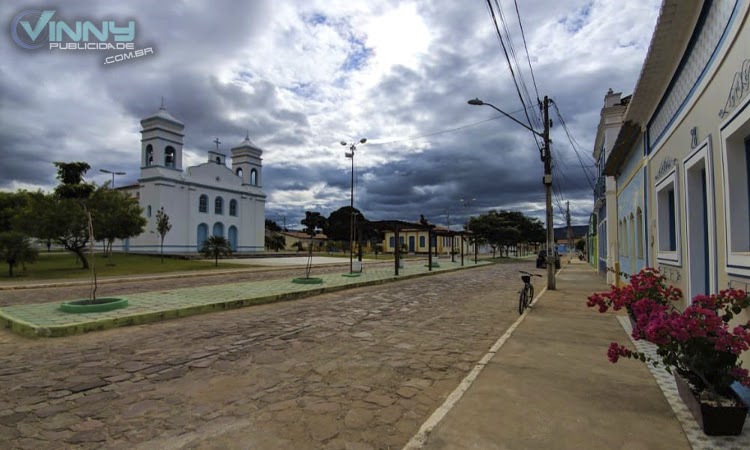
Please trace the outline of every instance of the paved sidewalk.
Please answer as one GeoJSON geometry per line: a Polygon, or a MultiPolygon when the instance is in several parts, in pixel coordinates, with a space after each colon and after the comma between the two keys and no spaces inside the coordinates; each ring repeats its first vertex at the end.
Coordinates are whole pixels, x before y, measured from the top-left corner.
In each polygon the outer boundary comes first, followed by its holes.
{"type": "Polygon", "coordinates": [[[0,308],[0,325],[22,335],[33,337],[59,337],[106,329],[152,322],[266,303],[300,298],[343,289],[366,286],[454,270],[466,269],[488,264],[486,262],[470,263],[463,266],[458,262],[443,262],[431,271],[420,261],[410,261],[405,264],[398,277],[394,275],[393,268],[382,265],[372,266],[356,276],[350,277],[339,273],[331,274],[311,275],[323,282],[316,284],[295,284],[290,277],[259,281],[156,291],[122,296],[128,300],[128,308],[85,314],[69,314],[59,310],[60,302],[14,305],[0,308]]]}
{"type": "Polygon", "coordinates": [[[584,263],[575,261],[564,265],[557,278],[557,290],[544,292],[540,299],[512,333],[509,339],[492,355],[474,382],[437,425],[430,431],[430,420],[406,448],[451,449],[690,449],[690,445],[674,413],[645,364],[627,360],[612,365],[606,355],[610,341],[629,343],[629,338],[614,314],[601,314],[585,305],[587,296],[594,292],[606,290],[608,286],[584,263]]]}

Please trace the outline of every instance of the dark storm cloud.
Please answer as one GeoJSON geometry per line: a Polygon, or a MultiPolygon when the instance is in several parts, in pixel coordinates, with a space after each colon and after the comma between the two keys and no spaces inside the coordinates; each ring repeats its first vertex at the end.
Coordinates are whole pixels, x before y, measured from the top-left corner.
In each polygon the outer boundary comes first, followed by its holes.
{"type": "MultiPolygon", "coordinates": [[[[467,100],[478,96],[526,122],[518,96],[484,6],[451,1],[420,3],[416,9],[430,32],[431,45],[415,60],[394,65],[365,84],[353,81],[381,56],[349,12],[341,14],[326,2],[305,7],[284,2],[112,2],[65,1],[57,8],[62,18],[137,19],[137,42],[155,46],[156,55],[107,68],[101,64],[102,55],[31,53],[15,48],[5,31],[0,47],[0,134],[3,161],[0,165],[0,189],[20,184],[50,187],[54,184],[53,160],[89,160],[97,177],[99,168],[112,168],[128,172],[117,184],[135,182],[139,173],[140,119],[157,111],[163,95],[169,112],[186,123],[185,149],[202,161],[218,136],[225,154],[248,134],[264,149],[263,188],[269,195],[268,216],[282,214],[297,223],[308,206],[327,214],[348,203],[351,172],[339,150],[320,148],[351,134],[395,143],[376,145],[373,141],[357,155],[357,204],[369,218],[417,220],[419,213],[444,224],[446,209],[456,224],[468,214],[494,209],[512,208],[543,217],[542,163],[532,134],[505,118],[445,134],[406,140],[500,116],[488,107],[467,106],[467,100]],[[348,50],[330,65],[348,69],[326,80],[310,74],[328,62],[308,53],[316,42],[333,53],[339,50],[326,27],[343,37],[348,50]],[[340,106],[351,96],[363,98],[349,110],[340,106]],[[312,35],[299,23],[316,26],[312,35]],[[468,209],[461,199],[475,199],[468,209]],[[262,72],[269,66],[281,74],[262,72]]],[[[640,63],[602,55],[589,56],[583,38],[597,22],[619,21],[615,2],[594,2],[584,15],[579,0],[542,1],[520,2],[540,95],[550,95],[559,106],[570,129],[589,155],[604,94],[610,86],[616,91],[632,89],[640,63]]],[[[585,223],[591,208],[591,188],[577,158],[553,112],[556,165],[563,201],[570,200],[575,223],[585,223]]],[[[0,4],[0,21],[8,22],[26,4],[20,1],[0,4]]],[[[372,7],[377,14],[398,8],[401,2],[372,7]]],[[[611,38],[606,32],[592,37],[592,45],[611,38]]],[[[520,56],[518,29],[510,25],[520,56]]],[[[556,222],[562,217],[556,205],[556,222]]]]}

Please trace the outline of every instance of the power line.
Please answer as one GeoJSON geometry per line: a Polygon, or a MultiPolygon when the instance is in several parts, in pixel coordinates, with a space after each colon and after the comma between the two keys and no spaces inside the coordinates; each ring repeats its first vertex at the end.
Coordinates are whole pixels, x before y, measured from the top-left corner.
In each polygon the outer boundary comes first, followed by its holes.
{"type": "Polygon", "coordinates": [[[584,162],[578,149],[576,145],[580,146],[570,132],[555,102],[553,102],[558,119],[563,127],[567,137],[584,173],[587,180],[593,191],[594,188],[593,181],[595,177],[588,167],[584,162]]]}
{"type": "MultiPolygon", "coordinates": [[[[487,4],[492,21],[495,27],[496,33],[502,48],[515,86],[522,105],[523,105],[525,114],[530,128],[534,128],[526,110],[526,105],[514,70],[504,41],[497,20],[492,4],[491,0],[487,0],[487,4]]],[[[534,140],[539,148],[539,144],[536,134],[534,134],[534,140]]]]}
{"type": "MultiPolygon", "coordinates": [[[[379,145],[384,145],[402,142],[424,138],[447,133],[454,132],[458,131],[502,118],[506,116],[497,116],[492,118],[487,119],[477,122],[461,126],[455,128],[438,131],[422,135],[415,136],[406,138],[401,138],[396,140],[384,142],[368,142],[368,146],[379,145]]],[[[518,112],[523,111],[523,109],[519,109],[508,114],[514,114],[518,112]]]]}
{"type": "Polygon", "coordinates": [[[554,105],[557,116],[571,143],[574,148],[578,148],[582,150],[588,159],[591,165],[595,163],[595,162],[591,156],[587,153],[583,147],[575,138],[570,132],[564,119],[562,116],[556,103],[553,100],[553,105],[554,105]]]}
{"type": "MultiPolygon", "coordinates": [[[[498,10],[498,14],[500,18],[507,39],[508,47],[512,59],[515,63],[516,68],[518,72],[518,77],[521,89],[523,92],[527,102],[531,105],[535,103],[530,96],[528,88],[523,75],[523,71],[518,59],[508,25],[501,4],[496,0],[495,0],[495,4],[498,10]]],[[[531,114],[534,122],[534,126],[542,128],[539,117],[535,114],[531,114]]],[[[536,102],[538,105],[538,96],[536,102]]]]}
{"type": "Polygon", "coordinates": [[[528,63],[537,99],[537,103],[540,102],[538,90],[533,71],[527,46],[527,44],[518,6],[517,2],[518,1],[514,0],[514,3],[516,11],[525,50],[526,52],[528,63]]]}

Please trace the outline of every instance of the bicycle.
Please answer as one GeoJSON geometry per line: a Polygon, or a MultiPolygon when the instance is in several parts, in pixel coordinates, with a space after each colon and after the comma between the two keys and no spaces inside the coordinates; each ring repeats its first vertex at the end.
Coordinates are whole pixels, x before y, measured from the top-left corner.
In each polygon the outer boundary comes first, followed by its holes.
{"type": "Polygon", "coordinates": [[[541,275],[534,274],[524,271],[518,271],[522,274],[521,278],[524,283],[524,287],[519,291],[519,307],[518,305],[519,314],[523,314],[524,310],[528,307],[530,307],[530,304],[533,299],[534,295],[534,288],[531,282],[531,278],[534,276],[541,278],[541,275]]]}

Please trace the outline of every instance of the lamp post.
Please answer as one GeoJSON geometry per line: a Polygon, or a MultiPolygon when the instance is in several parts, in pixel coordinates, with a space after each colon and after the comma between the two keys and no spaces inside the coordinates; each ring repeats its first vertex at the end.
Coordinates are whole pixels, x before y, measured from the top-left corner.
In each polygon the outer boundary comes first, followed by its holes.
{"type": "Polygon", "coordinates": [[[344,141],[339,142],[343,146],[349,146],[350,152],[345,152],[345,157],[351,159],[351,183],[350,206],[351,217],[350,218],[350,274],[353,273],[353,254],[355,218],[354,207],[354,158],[357,144],[365,144],[367,140],[366,138],[362,138],[356,143],[348,143],[344,141]]]}
{"type": "Polygon", "coordinates": [[[549,116],[548,112],[549,100],[545,95],[543,103],[543,115],[544,129],[542,133],[536,131],[527,125],[491,104],[476,98],[467,102],[471,105],[475,105],[480,106],[485,105],[494,109],[536,135],[542,138],[544,143],[544,151],[542,158],[544,165],[544,173],[543,182],[546,192],[546,216],[547,238],[547,288],[550,290],[556,290],[555,268],[554,235],[552,201],[552,189],[551,158],[549,132],[549,116]]]}
{"type": "Polygon", "coordinates": [[[112,175],[112,180],[111,189],[115,189],[114,188],[115,175],[124,175],[127,173],[120,171],[112,171],[105,169],[100,169],[100,171],[104,173],[108,173],[112,175]]]}

